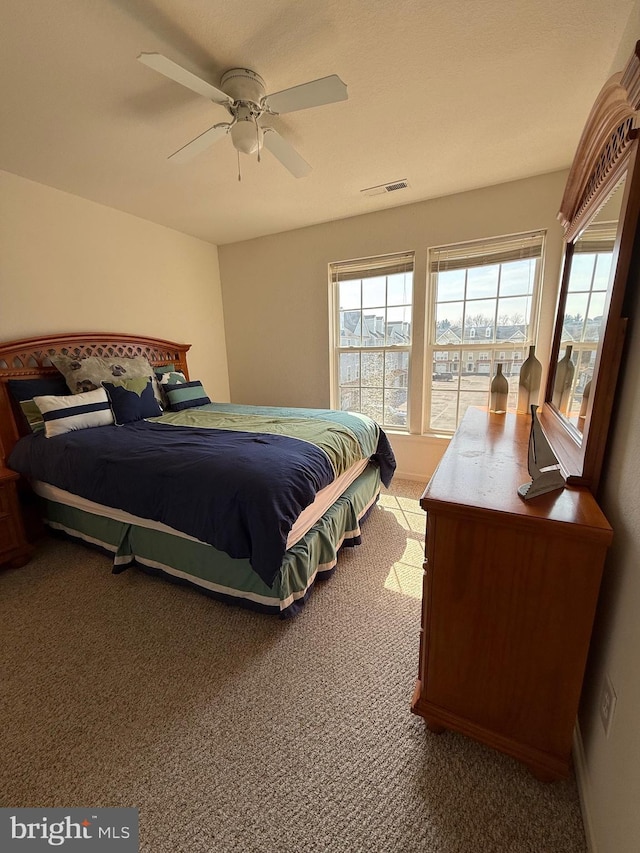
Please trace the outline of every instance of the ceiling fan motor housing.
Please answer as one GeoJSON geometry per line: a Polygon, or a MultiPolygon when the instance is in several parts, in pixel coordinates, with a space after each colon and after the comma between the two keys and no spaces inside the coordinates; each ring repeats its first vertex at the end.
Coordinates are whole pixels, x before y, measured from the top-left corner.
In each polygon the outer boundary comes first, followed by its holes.
{"type": "Polygon", "coordinates": [[[226,72],[221,79],[221,88],[233,99],[233,103],[228,108],[234,118],[234,122],[231,128],[231,137],[235,148],[240,152],[246,154],[252,154],[261,147],[262,135],[257,120],[263,111],[260,103],[265,94],[265,85],[263,79],[255,72],[249,69],[237,68],[226,72]]]}
{"type": "Polygon", "coordinates": [[[265,84],[263,78],[255,72],[249,69],[241,68],[235,68],[225,72],[221,79],[221,87],[223,91],[236,101],[249,101],[259,105],[261,100],[265,95],[265,84]]]}

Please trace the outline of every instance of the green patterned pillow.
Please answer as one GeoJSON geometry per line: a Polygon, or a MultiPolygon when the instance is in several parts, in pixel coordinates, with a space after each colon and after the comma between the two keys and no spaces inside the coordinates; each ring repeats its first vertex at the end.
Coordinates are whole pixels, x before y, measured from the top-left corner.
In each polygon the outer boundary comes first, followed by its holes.
{"type": "Polygon", "coordinates": [[[25,417],[30,429],[34,433],[44,431],[45,427],[42,413],[36,404],[33,399],[30,400],[20,401],[19,405],[25,417]]]}
{"type": "Polygon", "coordinates": [[[185,375],[181,372],[169,371],[161,373],[156,370],[156,377],[160,385],[161,386],[171,384],[182,384],[187,382],[185,375]]]}
{"type": "Polygon", "coordinates": [[[33,397],[46,395],[59,396],[69,395],[70,391],[61,375],[38,378],[10,379],[7,384],[11,395],[20,406],[27,426],[31,432],[39,432],[44,430],[44,423],[41,412],[33,401],[33,397]]]}
{"type": "Polygon", "coordinates": [[[63,355],[51,356],[51,361],[64,377],[72,393],[80,393],[100,388],[103,381],[111,382],[140,377],[145,377],[152,381],[153,392],[158,402],[163,402],[156,380],[153,369],[147,359],[143,356],[115,358],[105,358],[98,356],[91,356],[84,358],[80,358],[63,355]]]}
{"type": "MultiPolygon", "coordinates": [[[[170,384],[175,385],[183,384],[187,382],[185,375],[181,372],[178,372],[160,369],[156,369],[155,372],[161,395],[163,408],[169,408],[169,402],[166,393],[166,386],[170,384]]],[[[166,367],[174,367],[170,365],[166,367]]]]}

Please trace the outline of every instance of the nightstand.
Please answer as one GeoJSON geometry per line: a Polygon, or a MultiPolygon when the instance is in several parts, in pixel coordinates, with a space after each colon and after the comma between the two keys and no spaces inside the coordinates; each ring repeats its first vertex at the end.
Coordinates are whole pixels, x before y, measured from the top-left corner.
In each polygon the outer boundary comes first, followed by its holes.
{"type": "Polygon", "coordinates": [[[5,467],[0,462],[0,565],[7,564],[15,568],[25,565],[31,557],[32,549],[26,539],[16,489],[16,482],[19,478],[18,474],[5,467]]]}

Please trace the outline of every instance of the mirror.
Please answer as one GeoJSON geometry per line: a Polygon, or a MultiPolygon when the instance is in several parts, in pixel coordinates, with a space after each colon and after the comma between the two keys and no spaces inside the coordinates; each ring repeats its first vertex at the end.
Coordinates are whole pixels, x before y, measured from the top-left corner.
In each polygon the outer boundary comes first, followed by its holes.
{"type": "Polygon", "coordinates": [[[640,252],[640,240],[636,241],[640,204],[640,164],[636,126],[640,99],[640,45],[639,41],[624,71],[612,76],[598,95],[587,121],[569,175],[559,215],[565,230],[565,255],[543,408],[539,420],[570,485],[583,485],[596,492],[603,460],[623,349],[626,320],[624,316],[624,295],[634,252],[640,252]]]}
{"type": "Polygon", "coordinates": [[[554,365],[552,398],[551,402],[575,433],[576,441],[582,442],[589,400],[593,383],[598,348],[606,326],[605,313],[608,307],[613,268],[613,258],[621,211],[625,176],[623,176],[610,197],[574,241],[570,255],[567,259],[567,279],[560,339],[559,361],[554,365]]]}

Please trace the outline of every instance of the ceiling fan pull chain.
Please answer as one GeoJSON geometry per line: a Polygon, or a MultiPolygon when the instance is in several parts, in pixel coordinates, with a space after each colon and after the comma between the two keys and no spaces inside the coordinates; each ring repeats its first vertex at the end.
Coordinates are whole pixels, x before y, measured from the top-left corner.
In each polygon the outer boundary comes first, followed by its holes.
{"type": "Polygon", "coordinates": [[[261,162],[260,139],[260,132],[258,124],[256,119],[255,123],[256,129],[257,151],[257,160],[259,164],[261,162]]]}
{"type": "Polygon", "coordinates": [[[238,180],[240,183],[241,179],[240,160],[240,155],[239,151],[237,151],[238,169],[238,180]]]}

